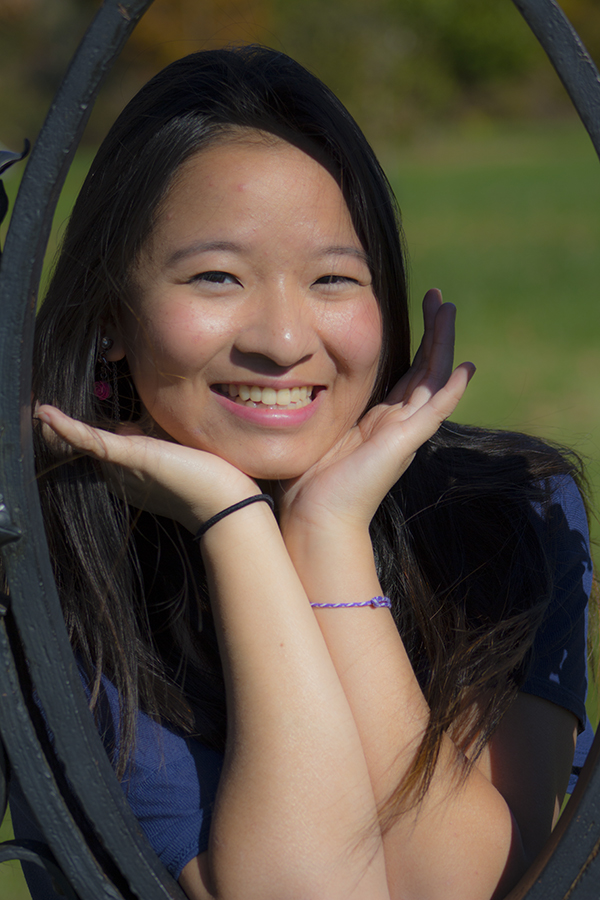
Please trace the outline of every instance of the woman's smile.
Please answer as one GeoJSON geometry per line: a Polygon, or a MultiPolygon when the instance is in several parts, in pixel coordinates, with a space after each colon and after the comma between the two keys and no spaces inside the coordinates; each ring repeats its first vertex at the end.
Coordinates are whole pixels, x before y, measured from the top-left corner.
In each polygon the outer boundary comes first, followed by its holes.
{"type": "Polygon", "coordinates": [[[218,399],[231,414],[239,416],[243,421],[266,425],[272,428],[285,428],[293,425],[297,426],[307,421],[319,408],[318,391],[312,386],[307,386],[277,389],[271,386],[262,388],[257,385],[218,385],[216,391],[218,399]]]}
{"type": "Polygon", "coordinates": [[[111,359],[126,355],[139,395],[159,429],[180,443],[214,452],[254,478],[287,479],[299,476],[331,449],[356,422],[368,402],[377,372],[381,346],[381,313],[372,289],[369,263],[354,230],[343,195],[331,174],[312,157],[284,141],[246,129],[241,129],[182,165],[159,211],[153,232],[134,268],[134,296],[115,332],[111,359]]]}
{"type": "Polygon", "coordinates": [[[311,401],[314,386],[296,386],[277,389],[273,386],[262,387],[258,385],[246,385],[224,384],[214,386],[216,391],[234,400],[238,404],[251,408],[264,407],[271,409],[295,409],[307,406],[311,401]]]}

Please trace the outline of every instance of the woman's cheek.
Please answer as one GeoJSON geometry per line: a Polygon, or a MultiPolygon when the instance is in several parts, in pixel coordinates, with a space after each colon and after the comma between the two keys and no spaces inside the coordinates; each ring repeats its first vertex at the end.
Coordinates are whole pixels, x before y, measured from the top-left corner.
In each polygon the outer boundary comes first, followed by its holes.
{"type": "Polygon", "coordinates": [[[382,321],[379,307],[373,297],[373,302],[368,304],[361,304],[356,308],[340,330],[339,338],[340,354],[357,376],[366,378],[372,373],[374,377],[379,361],[382,343],[382,321]]]}
{"type": "Polygon", "coordinates": [[[212,316],[192,307],[184,306],[170,310],[168,315],[148,323],[147,331],[148,343],[152,346],[154,362],[159,370],[163,369],[167,362],[173,374],[198,371],[218,350],[225,341],[229,330],[229,323],[221,320],[221,316],[212,316]]]}

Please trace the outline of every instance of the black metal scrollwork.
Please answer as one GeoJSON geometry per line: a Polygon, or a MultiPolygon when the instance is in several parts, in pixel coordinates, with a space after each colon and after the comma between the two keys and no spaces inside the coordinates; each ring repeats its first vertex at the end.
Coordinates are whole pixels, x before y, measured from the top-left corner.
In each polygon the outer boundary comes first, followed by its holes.
{"type": "Polygon", "coordinates": [[[73,59],[32,152],[21,183],[7,235],[0,271],[0,466],[2,556],[9,583],[11,607],[0,623],[0,733],[13,771],[40,824],[51,853],[77,895],[86,900],[128,898],[159,900],[184,896],[151,850],[123,796],[90,716],[69,645],[52,576],[35,483],[31,437],[31,354],[36,296],[43,255],[58,194],[102,80],[131,31],[152,0],[105,0],[73,59]],[[34,722],[31,694],[34,688],[54,739],[58,767],[34,722]],[[26,658],[26,667],[17,663],[26,658]]]}
{"type": "Polygon", "coordinates": [[[16,540],[20,537],[20,532],[12,525],[7,507],[4,502],[2,494],[0,494],[0,546],[6,543],[16,540]]]}
{"type": "Polygon", "coordinates": [[[61,870],[48,852],[47,846],[41,842],[21,840],[22,841],[7,841],[0,845],[0,863],[17,859],[23,862],[33,863],[46,871],[50,876],[59,894],[67,900],[78,900],[77,896],[61,870]]]}
{"type": "Polygon", "coordinates": [[[512,0],[521,13],[548,56],[572,101],[592,141],[597,153],[600,158],[600,75],[594,63],[578,35],[555,0],[512,0]]]}
{"type": "MultiPolygon", "coordinates": [[[[24,149],[21,154],[6,150],[0,151],[0,175],[15,163],[20,161],[26,157],[30,149],[30,143],[28,139],[25,139],[24,145],[24,149]]],[[[0,178],[0,224],[4,221],[9,205],[3,182],[0,178]]]]}

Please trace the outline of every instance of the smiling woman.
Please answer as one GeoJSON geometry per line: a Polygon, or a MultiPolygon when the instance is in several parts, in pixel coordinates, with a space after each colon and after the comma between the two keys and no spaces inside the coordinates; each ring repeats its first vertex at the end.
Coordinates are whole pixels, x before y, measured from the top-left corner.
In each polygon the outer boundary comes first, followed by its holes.
{"type": "MultiPolygon", "coordinates": [[[[577,485],[579,462],[533,438],[443,423],[460,401],[474,368],[466,362],[453,371],[454,310],[432,289],[423,302],[425,337],[411,366],[403,258],[393,196],[369,145],[344,108],[320,82],[281,53],[254,47],[194,54],[158,74],[123,111],[97,155],[75,208],[37,327],[34,386],[37,464],[47,533],[67,625],[91,709],[128,801],[153,847],[192,900],[307,900],[485,900],[506,895],[553,828],[568,781],[576,736],[585,726],[585,612],[591,577],[585,511],[577,485]]],[[[35,824],[15,784],[12,801],[16,832],[35,837],[35,824]]],[[[54,896],[51,884],[29,872],[34,899],[54,896]]]]}

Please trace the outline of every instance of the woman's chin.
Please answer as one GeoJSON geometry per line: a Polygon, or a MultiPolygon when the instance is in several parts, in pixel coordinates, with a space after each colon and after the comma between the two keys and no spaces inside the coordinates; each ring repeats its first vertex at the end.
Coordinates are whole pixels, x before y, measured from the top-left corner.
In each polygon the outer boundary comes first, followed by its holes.
{"type": "Polygon", "coordinates": [[[292,482],[299,478],[317,461],[320,448],[316,449],[304,445],[302,452],[289,453],[289,448],[276,446],[265,447],[264,443],[261,447],[246,448],[246,452],[232,452],[231,440],[223,447],[224,442],[206,441],[201,436],[173,427],[167,429],[148,416],[153,436],[163,440],[174,442],[219,456],[240,471],[260,484],[276,484],[292,482]],[[264,453],[265,449],[270,449],[273,454],[264,453]]]}
{"type": "Polygon", "coordinates": [[[293,482],[302,476],[306,470],[305,466],[287,467],[274,466],[272,467],[259,466],[253,467],[249,466],[242,469],[247,475],[256,481],[259,485],[278,484],[283,485],[290,482],[293,482]]]}

